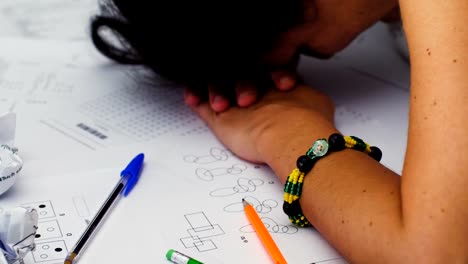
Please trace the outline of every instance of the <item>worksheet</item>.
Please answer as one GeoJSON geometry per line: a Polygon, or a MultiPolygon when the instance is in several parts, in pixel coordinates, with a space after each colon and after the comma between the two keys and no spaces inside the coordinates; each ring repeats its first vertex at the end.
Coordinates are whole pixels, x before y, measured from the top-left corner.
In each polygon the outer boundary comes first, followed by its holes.
{"type": "Polygon", "coordinates": [[[346,263],[336,251],[312,228],[300,228],[292,225],[282,211],[283,183],[278,181],[269,168],[259,164],[253,164],[237,158],[213,137],[203,136],[175,137],[165,144],[159,143],[128,145],[98,152],[75,154],[74,158],[66,157],[31,161],[25,167],[16,185],[0,199],[2,207],[21,205],[37,208],[39,215],[39,227],[36,237],[36,250],[29,255],[25,263],[61,263],[118,179],[120,172],[133,157],[141,152],[145,153],[145,162],[140,180],[128,197],[120,199],[83,254],[80,263],[143,263],[150,258],[156,263],[165,263],[165,253],[172,248],[207,263],[270,263],[270,259],[244,213],[241,200],[245,199],[252,204],[289,263],[346,263]]]}
{"type": "Polygon", "coordinates": [[[26,168],[14,187],[0,197],[0,206],[4,208],[23,206],[35,208],[38,214],[38,227],[35,237],[35,250],[26,256],[25,263],[63,264],[65,257],[87,226],[99,207],[101,202],[106,198],[106,192],[111,192],[111,180],[116,181],[116,170],[106,169],[91,171],[84,173],[74,172],[57,175],[52,172],[46,173],[37,173],[28,169],[34,169],[34,163],[30,163],[31,167],[26,168]],[[89,188],[93,181],[99,182],[100,190],[89,188]]]}
{"type": "Polygon", "coordinates": [[[10,36],[0,36],[2,47],[0,50],[0,60],[2,60],[3,64],[8,63],[15,65],[32,66],[38,68],[48,68],[53,70],[58,69],[72,69],[84,67],[91,67],[102,64],[109,64],[110,60],[102,55],[94,46],[89,37],[81,41],[72,41],[61,39],[46,39],[30,38],[10,36]]]}
{"type": "Polygon", "coordinates": [[[63,39],[73,41],[79,41],[87,38],[88,32],[89,17],[94,14],[97,9],[97,1],[91,0],[43,0],[39,1],[23,0],[2,0],[0,4],[0,23],[3,27],[0,27],[0,36],[13,36],[29,38],[46,39],[63,39]]]}
{"type": "MultiPolygon", "coordinates": [[[[22,206],[35,207],[39,214],[39,228],[36,235],[36,250],[27,256],[24,264],[61,264],[119,178],[120,172],[133,157],[142,151],[146,155],[145,166],[139,182],[129,197],[121,199],[105,220],[83,254],[80,263],[169,263],[164,256],[169,249],[174,249],[206,263],[270,263],[270,259],[244,214],[241,201],[245,199],[253,205],[289,263],[309,263],[342,264],[346,263],[335,249],[313,228],[299,228],[291,225],[282,210],[283,183],[264,164],[254,164],[241,160],[219,143],[202,121],[183,104],[183,88],[151,74],[139,67],[127,67],[115,64],[97,52],[89,38],[89,18],[97,11],[97,2],[93,0],[1,0],[0,8],[0,114],[13,111],[16,115],[15,145],[26,163],[14,187],[0,198],[0,207],[22,206]]],[[[298,69],[305,82],[331,96],[336,104],[335,124],[343,134],[357,136],[383,150],[382,164],[401,174],[405,152],[408,114],[409,80],[409,64],[398,52],[386,24],[379,23],[355,39],[350,46],[329,60],[302,57],[298,69]]]]}
{"type": "MultiPolygon", "coordinates": [[[[189,136],[209,133],[207,127],[183,102],[183,88],[177,85],[151,76],[142,68],[126,67],[110,64],[99,64],[92,67],[68,68],[4,63],[0,69],[0,98],[3,108],[17,113],[17,138],[18,146],[29,158],[40,157],[45,148],[52,154],[67,153],[72,149],[78,151],[85,150],[94,151],[121,145],[165,139],[169,135],[189,136]],[[31,138],[31,131],[36,135],[31,138]]],[[[385,79],[378,78],[350,67],[339,58],[326,61],[303,57],[299,69],[308,84],[332,96],[336,105],[336,125],[343,133],[360,137],[373,145],[379,146],[383,151],[382,163],[400,173],[406,144],[408,105],[408,88],[385,79]]]]}
{"type": "Polygon", "coordinates": [[[75,150],[80,151],[84,149],[92,151],[115,146],[153,140],[170,134],[185,135],[204,133],[208,131],[204,123],[195,116],[183,102],[182,88],[164,80],[150,77],[144,69],[114,65],[99,65],[83,68],[62,68],[50,66],[38,66],[10,63],[6,63],[0,77],[0,100],[5,101],[4,108],[17,114],[17,146],[29,157],[42,156],[43,149],[48,149],[51,155],[75,150]],[[31,131],[35,132],[35,137],[31,137],[31,131]]]}

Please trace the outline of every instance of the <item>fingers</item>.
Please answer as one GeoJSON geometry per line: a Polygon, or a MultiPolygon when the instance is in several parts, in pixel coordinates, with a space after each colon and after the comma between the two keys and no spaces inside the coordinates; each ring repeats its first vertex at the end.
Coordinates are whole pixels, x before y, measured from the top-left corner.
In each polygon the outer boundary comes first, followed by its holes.
{"type": "Polygon", "coordinates": [[[280,67],[272,71],[271,75],[271,79],[278,90],[283,91],[287,91],[293,89],[297,84],[299,79],[296,72],[297,67],[299,63],[300,57],[300,53],[296,50],[294,55],[285,63],[280,67]]]}
{"type": "Polygon", "coordinates": [[[279,71],[272,72],[271,76],[273,81],[275,85],[278,90],[285,91],[290,90],[294,88],[297,82],[297,78],[296,74],[290,71],[284,70],[277,70],[279,71]]]}
{"type": "MultiPolygon", "coordinates": [[[[231,106],[248,107],[255,103],[259,97],[265,90],[271,88],[265,83],[273,83],[278,90],[283,91],[287,91],[292,89],[297,85],[299,78],[293,70],[281,69],[282,70],[277,70],[271,73],[271,78],[268,82],[254,81],[239,81],[235,86],[235,98],[229,99],[226,92],[214,86],[209,86],[208,91],[208,105],[215,113],[227,111],[231,106]]],[[[191,107],[194,107],[204,102],[204,99],[199,95],[188,88],[184,92],[184,100],[187,105],[191,107]]],[[[224,89],[233,89],[224,87],[224,89]]]]}
{"type": "MultiPolygon", "coordinates": [[[[209,106],[211,107],[213,111],[218,112],[222,112],[228,109],[230,105],[230,104],[229,100],[215,89],[213,88],[209,88],[208,91],[209,106]]],[[[191,89],[187,88],[184,91],[184,100],[185,104],[191,107],[195,107],[199,105],[205,101],[200,95],[194,92],[191,89]]]]}
{"type": "Polygon", "coordinates": [[[247,107],[251,105],[256,102],[258,95],[257,87],[256,86],[249,82],[239,82],[236,86],[236,95],[237,105],[241,107],[247,107]]]}
{"type": "Polygon", "coordinates": [[[201,100],[200,96],[197,95],[190,90],[191,89],[186,88],[184,91],[184,100],[187,105],[193,107],[197,106],[200,102],[201,100]]]}
{"type": "MultiPolygon", "coordinates": [[[[249,82],[239,82],[235,88],[236,104],[241,107],[247,107],[255,103],[258,97],[258,93],[257,88],[253,83],[249,82]]],[[[227,97],[214,87],[210,87],[208,90],[209,106],[215,112],[223,112],[232,106],[232,102],[227,97]]],[[[187,105],[191,107],[195,107],[204,102],[203,101],[200,96],[195,93],[189,89],[187,87],[184,91],[184,100],[187,105]]]]}
{"type": "Polygon", "coordinates": [[[209,92],[209,103],[213,111],[218,112],[222,112],[228,109],[230,105],[230,103],[227,97],[226,97],[222,94],[213,86],[209,86],[208,90],[209,92]]]}

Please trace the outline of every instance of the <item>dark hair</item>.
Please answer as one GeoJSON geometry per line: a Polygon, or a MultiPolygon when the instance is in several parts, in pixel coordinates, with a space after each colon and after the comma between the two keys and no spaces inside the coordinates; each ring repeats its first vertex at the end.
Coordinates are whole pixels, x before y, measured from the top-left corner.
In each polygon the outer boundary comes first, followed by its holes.
{"type": "Polygon", "coordinates": [[[91,32],[93,43],[101,53],[119,63],[145,65],[164,78],[186,85],[193,86],[221,83],[250,78],[262,72],[266,72],[268,65],[264,65],[258,60],[269,51],[277,41],[280,34],[302,21],[302,0],[160,0],[107,0],[101,4],[101,13],[93,18],[91,24],[91,32]],[[108,28],[122,40],[124,45],[120,47],[101,34],[100,29],[108,28]]]}

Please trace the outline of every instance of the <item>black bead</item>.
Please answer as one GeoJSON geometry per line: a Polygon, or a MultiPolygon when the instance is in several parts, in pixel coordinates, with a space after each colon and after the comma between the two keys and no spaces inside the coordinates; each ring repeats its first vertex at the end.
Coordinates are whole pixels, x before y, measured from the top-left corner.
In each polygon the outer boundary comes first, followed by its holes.
{"type": "Polygon", "coordinates": [[[289,216],[296,215],[302,212],[302,211],[300,207],[299,200],[295,200],[290,204],[286,202],[283,203],[283,210],[285,214],[289,216]]]}
{"type": "Polygon", "coordinates": [[[312,159],[306,155],[301,155],[297,160],[296,165],[300,172],[307,173],[311,170],[314,165],[316,161],[316,159],[312,159]]]}
{"type": "Polygon", "coordinates": [[[345,147],[345,142],[344,138],[341,134],[335,133],[331,135],[330,136],[328,140],[329,145],[329,149],[332,151],[339,151],[344,149],[345,147]]]}
{"type": "Polygon", "coordinates": [[[370,147],[371,151],[369,154],[369,156],[370,156],[377,161],[379,161],[379,163],[382,157],[382,152],[378,147],[372,146],[370,147]]]}

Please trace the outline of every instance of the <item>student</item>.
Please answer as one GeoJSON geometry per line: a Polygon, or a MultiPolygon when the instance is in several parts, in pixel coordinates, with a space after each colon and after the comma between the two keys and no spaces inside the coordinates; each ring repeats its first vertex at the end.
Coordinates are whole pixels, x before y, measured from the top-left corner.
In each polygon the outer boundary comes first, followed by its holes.
{"type": "Polygon", "coordinates": [[[251,105],[261,95],[263,87],[270,86],[270,80],[274,81],[279,90],[288,90],[293,88],[296,81],[294,71],[299,53],[326,58],[343,48],[360,33],[380,19],[390,20],[398,13],[397,0],[351,0],[347,1],[329,0],[296,0],[284,1],[280,0],[192,1],[149,1],[103,0],[103,13],[92,20],[92,37],[96,47],[105,55],[121,63],[128,64],[142,64],[161,75],[182,84],[187,87],[186,99],[189,104],[194,105],[203,100],[209,89],[209,100],[213,110],[220,112],[226,110],[231,104],[243,107],[251,105]],[[123,49],[114,43],[108,41],[100,31],[108,28],[113,30],[124,40],[123,49]]]}
{"type": "MultiPolygon", "coordinates": [[[[250,161],[268,164],[282,182],[286,182],[286,178],[297,166],[306,171],[299,203],[306,219],[351,263],[468,263],[468,197],[466,190],[468,182],[468,88],[468,2],[464,0],[401,0],[399,4],[408,41],[411,65],[411,85],[408,142],[403,172],[401,177],[381,165],[374,149],[367,155],[360,151],[348,149],[333,151],[322,157],[312,167],[310,158],[300,158],[309,148],[312,142],[339,132],[333,123],[334,107],[329,97],[301,83],[289,91],[269,90],[258,102],[246,107],[231,107],[218,114],[212,103],[203,101],[190,104],[195,112],[205,121],[224,144],[240,157],[250,161]]],[[[292,29],[286,34],[291,34],[286,43],[276,42],[279,46],[287,47],[288,40],[302,39],[305,43],[319,52],[332,53],[342,45],[333,46],[334,40],[318,46],[292,29]]],[[[316,20],[303,26],[312,28],[325,18],[320,14],[330,14],[318,4],[327,2],[317,0],[316,20]]],[[[329,142],[332,147],[340,146],[340,136],[329,142]]],[[[373,8],[363,12],[374,13],[373,8]]],[[[330,23],[337,20],[330,18],[330,23]]]]}

